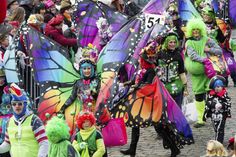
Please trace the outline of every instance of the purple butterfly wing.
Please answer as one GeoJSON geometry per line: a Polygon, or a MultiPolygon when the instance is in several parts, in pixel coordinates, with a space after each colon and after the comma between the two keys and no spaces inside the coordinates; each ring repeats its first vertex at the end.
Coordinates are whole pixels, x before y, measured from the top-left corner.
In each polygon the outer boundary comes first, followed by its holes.
{"type": "Polygon", "coordinates": [[[108,22],[111,26],[111,31],[114,36],[121,28],[124,24],[128,22],[128,17],[125,15],[115,10],[104,4],[100,2],[98,2],[98,5],[103,12],[105,16],[105,17],[108,21],[108,22]]]}
{"type": "Polygon", "coordinates": [[[229,0],[229,16],[232,21],[233,25],[236,26],[236,8],[235,10],[236,6],[236,1],[234,0],[229,0]]]}
{"type": "Polygon", "coordinates": [[[138,60],[141,49],[145,46],[149,39],[161,31],[162,25],[157,24],[146,32],[144,32],[145,26],[145,19],[143,15],[142,15],[132,20],[127,24],[115,35],[101,52],[99,56],[99,61],[98,59],[97,67],[98,73],[103,73],[111,71],[111,72],[115,72],[115,78],[113,84],[110,84],[108,92],[110,94],[104,94],[100,95],[105,98],[98,98],[99,100],[103,100],[103,103],[97,101],[97,106],[99,106],[99,103],[104,104],[108,102],[110,106],[109,105],[109,109],[112,109],[114,104],[109,102],[114,101],[114,97],[120,92],[118,88],[118,82],[123,82],[128,81],[134,79],[135,73],[138,69],[138,60]]]}
{"type": "Polygon", "coordinates": [[[170,2],[170,0],[152,0],[143,8],[142,12],[152,14],[163,14],[164,10],[165,12],[170,2]]]}
{"type": "Polygon", "coordinates": [[[167,113],[166,113],[163,115],[169,117],[164,119],[168,119],[173,123],[174,123],[178,132],[183,134],[187,143],[189,143],[189,144],[193,142],[193,136],[192,131],[183,113],[174,100],[166,89],[163,84],[161,84],[162,88],[162,91],[163,95],[167,101],[166,110],[167,108],[167,113]]]}
{"type": "Polygon", "coordinates": [[[120,13],[110,8],[104,4],[100,2],[95,2],[88,0],[83,0],[81,1],[76,3],[76,10],[74,13],[74,20],[76,25],[75,26],[78,31],[79,29],[78,41],[79,39],[78,45],[82,47],[84,47],[91,43],[96,46],[100,51],[102,48],[99,43],[100,43],[101,39],[98,34],[98,29],[96,23],[99,18],[102,17],[108,20],[108,23],[112,26],[112,31],[111,29],[113,35],[120,30],[120,29],[123,25],[123,24],[127,22],[127,17],[120,13]]]}
{"type": "Polygon", "coordinates": [[[98,29],[96,25],[96,21],[101,17],[103,16],[103,13],[96,4],[96,3],[91,1],[85,0],[86,1],[78,2],[76,4],[76,11],[74,12],[74,16],[75,26],[78,31],[79,29],[78,42],[78,46],[83,47],[87,46],[90,42],[91,43],[94,45],[98,46],[97,48],[99,48],[99,40],[100,40],[98,36],[97,37],[98,31],[98,29]]]}

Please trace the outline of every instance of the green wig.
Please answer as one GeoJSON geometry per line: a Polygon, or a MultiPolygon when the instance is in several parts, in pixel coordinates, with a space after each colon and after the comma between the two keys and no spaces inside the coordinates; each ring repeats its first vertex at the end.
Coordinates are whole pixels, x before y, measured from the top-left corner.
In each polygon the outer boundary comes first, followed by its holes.
{"type": "Polygon", "coordinates": [[[203,14],[210,16],[213,21],[215,21],[215,14],[213,9],[208,6],[207,6],[203,8],[202,11],[203,14]]]}
{"type": "Polygon", "coordinates": [[[201,36],[205,36],[206,38],[206,35],[207,37],[206,26],[202,19],[196,18],[192,19],[190,19],[187,24],[186,30],[186,34],[187,38],[192,37],[192,33],[193,29],[199,29],[200,31],[201,36]]]}
{"type": "Polygon", "coordinates": [[[70,135],[69,132],[69,128],[67,124],[66,125],[65,121],[55,116],[56,117],[54,117],[50,120],[47,122],[46,129],[46,134],[50,143],[57,143],[63,140],[65,140],[69,139],[70,135]]]}
{"type": "Polygon", "coordinates": [[[194,5],[196,6],[194,7],[199,7],[200,3],[204,2],[202,1],[204,0],[195,0],[194,5]]]}
{"type": "Polygon", "coordinates": [[[168,35],[166,36],[168,37],[166,37],[162,46],[162,50],[167,50],[168,49],[168,45],[169,41],[174,40],[176,41],[176,47],[174,48],[177,48],[179,44],[178,39],[178,37],[176,35],[172,34],[168,35]]]}

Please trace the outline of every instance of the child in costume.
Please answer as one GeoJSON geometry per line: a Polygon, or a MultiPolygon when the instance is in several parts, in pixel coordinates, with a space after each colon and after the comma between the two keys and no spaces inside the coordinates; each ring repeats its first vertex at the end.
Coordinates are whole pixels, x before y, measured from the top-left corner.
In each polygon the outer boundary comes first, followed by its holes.
{"type": "Polygon", "coordinates": [[[102,157],[106,156],[105,151],[106,153],[105,145],[102,136],[102,134],[96,129],[95,124],[96,120],[92,112],[83,112],[77,116],[77,124],[80,130],[79,131],[76,135],[74,142],[73,140],[73,145],[76,150],[81,154],[81,157],[102,157]]]}
{"type": "Polygon", "coordinates": [[[49,144],[49,146],[48,157],[78,157],[80,156],[77,151],[76,151],[72,145],[69,140],[70,136],[69,132],[69,128],[65,121],[55,116],[50,120],[47,122],[46,129],[46,134],[48,138],[49,144]]]}
{"type": "Polygon", "coordinates": [[[231,100],[225,88],[224,89],[225,83],[225,79],[221,76],[216,75],[216,76],[212,78],[209,85],[211,90],[209,92],[207,96],[207,98],[204,116],[204,120],[209,117],[211,118],[215,133],[215,140],[219,141],[219,142],[223,143],[224,137],[224,131],[226,120],[226,119],[231,117],[231,111],[230,113],[231,107],[231,100]]]}

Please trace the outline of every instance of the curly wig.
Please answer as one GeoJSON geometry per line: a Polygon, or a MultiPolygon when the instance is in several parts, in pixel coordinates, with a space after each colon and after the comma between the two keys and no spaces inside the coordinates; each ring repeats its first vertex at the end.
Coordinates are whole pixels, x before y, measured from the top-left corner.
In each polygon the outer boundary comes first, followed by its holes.
{"type": "Polygon", "coordinates": [[[69,139],[70,135],[69,132],[69,128],[65,121],[55,116],[56,117],[54,117],[50,120],[47,122],[46,128],[45,131],[46,129],[46,134],[48,138],[49,142],[53,143],[57,143],[62,140],[69,139]]]}
{"type": "Polygon", "coordinates": [[[79,114],[76,119],[77,124],[79,128],[79,129],[83,129],[83,127],[82,126],[85,120],[89,120],[93,126],[96,122],[96,120],[93,114],[94,113],[88,112],[84,112],[86,113],[79,114]]]}
{"type": "Polygon", "coordinates": [[[217,157],[215,156],[220,157],[224,157],[228,156],[228,154],[226,150],[223,145],[224,144],[222,144],[219,142],[215,140],[212,140],[208,141],[207,145],[207,149],[206,156],[212,156],[217,157]]]}
{"type": "Polygon", "coordinates": [[[189,20],[187,24],[187,30],[186,34],[187,38],[192,37],[192,33],[193,29],[199,29],[200,31],[201,36],[207,36],[206,27],[206,26],[202,19],[197,18],[195,19],[196,18],[189,20]]]}

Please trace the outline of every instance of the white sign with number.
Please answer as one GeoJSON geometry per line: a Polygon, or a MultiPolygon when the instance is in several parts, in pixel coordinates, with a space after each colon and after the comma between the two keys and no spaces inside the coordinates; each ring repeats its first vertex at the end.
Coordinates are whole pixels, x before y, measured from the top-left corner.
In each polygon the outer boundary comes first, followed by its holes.
{"type": "Polygon", "coordinates": [[[150,14],[145,14],[145,31],[146,31],[156,24],[157,23],[162,24],[160,25],[164,25],[165,21],[165,17],[164,15],[150,14]]]}

